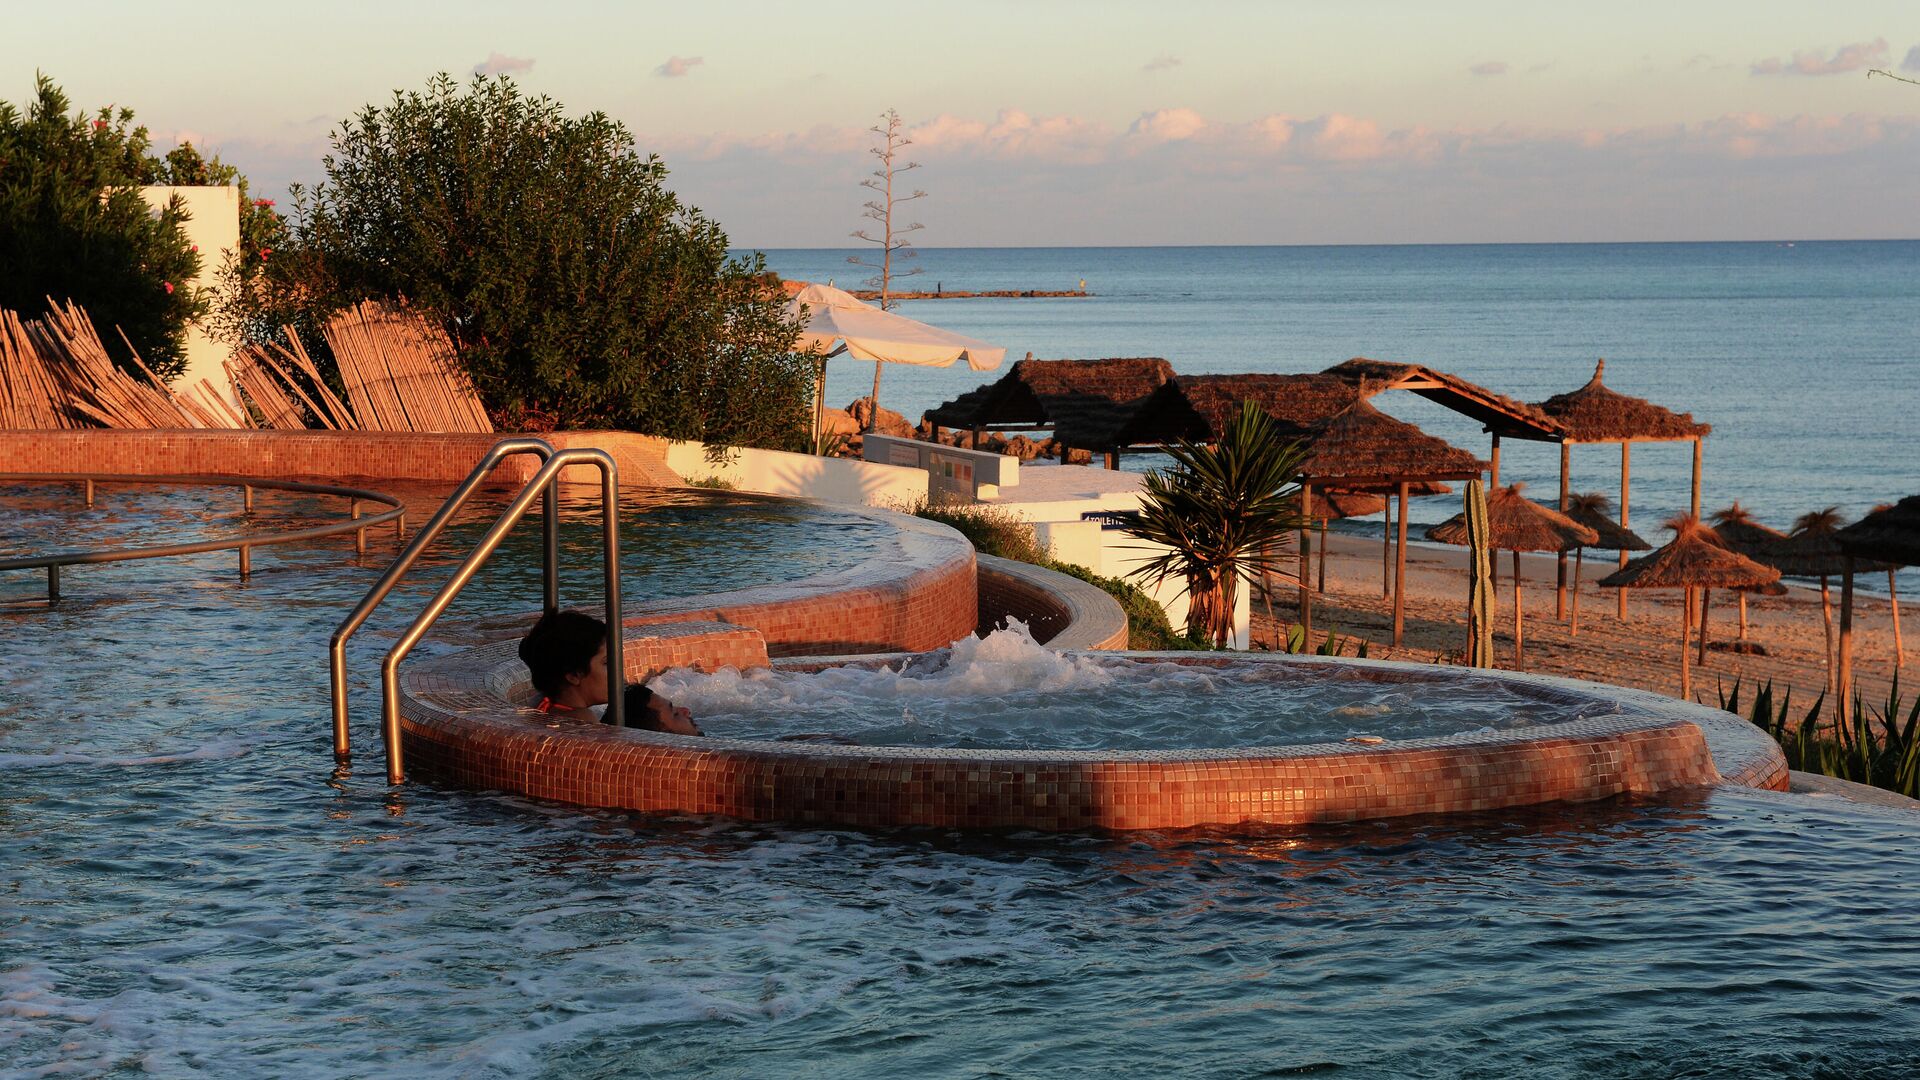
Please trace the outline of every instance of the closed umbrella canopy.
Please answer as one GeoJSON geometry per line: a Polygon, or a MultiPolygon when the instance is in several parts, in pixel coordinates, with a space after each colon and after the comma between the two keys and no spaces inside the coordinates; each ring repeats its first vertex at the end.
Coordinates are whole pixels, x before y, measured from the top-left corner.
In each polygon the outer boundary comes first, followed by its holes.
{"type": "Polygon", "coordinates": [[[796,347],[831,352],[842,343],[847,354],[860,360],[944,367],[964,359],[971,370],[984,371],[999,368],[1008,350],[867,305],[845,291],[828,285],[808,284],[788,302],[788,313],[797,315],[804,304],[808,316],[796,347]]]}
{"type": "MultiPolygon", "coordinates": [[[[845,291],[828,285],[806,284],[789,300],[786,311],[796,317],[804,306],[806,319],[795,346],[804,351],[816,351],[823,357],[843,352],[858,359],[876,362],[871,418],[876,424],[879,416],[878,395],[880,362],[945,367],[964,359],[971,371],[995,370],[1004,361],[1006,350],[868,305],[845,291]]],[[[824,360],[818,368],[815,395],[815,438],[818,442],[824,405],[824,360]]]]}

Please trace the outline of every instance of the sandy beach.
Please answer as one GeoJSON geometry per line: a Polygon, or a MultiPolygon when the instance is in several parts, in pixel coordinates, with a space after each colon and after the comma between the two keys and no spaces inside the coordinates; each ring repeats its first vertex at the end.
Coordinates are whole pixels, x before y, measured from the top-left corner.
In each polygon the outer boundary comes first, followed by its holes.
{"type": "MultiPolygon", "coordinates": [[[[1583,568],[1578,634],[1554,616],[1556,563],[1553,555],[1523,555],[1525,670],[1625,686],[1679,696],[1680,591],[1631,591],[1625,621],[1617,618],[1616,593],[1595,583],[1618,567],[1611,557],[1586,560],[1583,568]]],[[[1369,640],[1372,658],[1456,662],[1465,644],[1465,549],[1408,544],[1404,645],[1391,648],[1392,600],[1382,595],[1382,544],[1376,539],[1330,534],[1325,592],[1315,596],[1313,622],[1317,638],[1329,629],[1369,640]]],[[[1791,686],[1794,702],[1810,704],[1826,684],[1825,645],[1819,590],[1790,583],[1788,596],[1748,600],[1748,640],[1764,648],[1766,655],[1736,653],[1720,647],[1737,639],[1737,599],[1730,593],[1713,594],[1706,662],[1693,668],[1694,699],[1717,704],[1716,687],[1743,681],[1749,690],[1772,679],[1777,692],[1791,686]]],[[[1855,675],[1868,703],[1881,703],[1896,672],[1890,606],[1884,596],[1855,596],[1855,675]]],[[[1511,553],[1501,552],[1494,648],[1500,668],[1513,668],[1511,553]]],[[[1273,614],[1283,626],[1297,620],[1296,589],[1275,592],[1273,614]]],[[[1253,641],[1270,640],[1272,625],[1257,595],[1253,607],[1253,641]]],[[[1832,581],[1837,636],[1839,581],[1832,581]]],[[[1903,629],[1912,630],[1913,610],[1903,609],[1903,629]]],[[[1884,574],[1868,580],[1885,588],[1884,574]]]]}

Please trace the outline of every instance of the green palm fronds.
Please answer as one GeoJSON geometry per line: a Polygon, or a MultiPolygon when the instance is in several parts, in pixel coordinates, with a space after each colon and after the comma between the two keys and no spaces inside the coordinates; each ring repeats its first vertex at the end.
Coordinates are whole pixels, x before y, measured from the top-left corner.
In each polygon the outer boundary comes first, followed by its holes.
{"type": "Polygon", "coordinates": [[[1157,584],[1171,578],[1180,581],[1189,600],[1188,628],[1222,648],[1231,638],[1239,584],[1275,578],[1298,583],[1289,570],[1294,534],[1307,525],[1301,513],[1299,479],[1306,455],[1297,442],[1284,441],[1273,420],[1249,400],[1222,431],[1220,441],[1211,447],[1182,441],[1165,450],[1175,464],[1167,471],[1149,471],[1144,478],[1141,510],[1125,531],[1155,546],[1154,552],[1129,574],[1157,584]]]}

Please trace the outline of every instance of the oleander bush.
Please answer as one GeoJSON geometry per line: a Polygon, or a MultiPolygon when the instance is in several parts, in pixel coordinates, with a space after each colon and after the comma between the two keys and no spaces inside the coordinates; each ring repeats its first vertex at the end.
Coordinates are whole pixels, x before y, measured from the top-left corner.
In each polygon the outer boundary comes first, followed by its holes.
{"type": "Polygon", "coordinates": [[[207,309],[191,283],[201,263],[181,227],[187,214],[176,201],[156,214],[138,192],[140,185],[201,183],[174,173],[174,163],[199,159],[190,147],[156,158],[147,128],[135,125],[132,109],[103,107],[90,114],[71,110],[70,99],[44,74],[24,108],[0,101],[0,306],[30,319],[46,311],[49,299],[76,302],[88,311],[99,337],[118,364],[133,368],[131,348],[162,378],[176,377],[184,368],[187,324],[207,309]]]}

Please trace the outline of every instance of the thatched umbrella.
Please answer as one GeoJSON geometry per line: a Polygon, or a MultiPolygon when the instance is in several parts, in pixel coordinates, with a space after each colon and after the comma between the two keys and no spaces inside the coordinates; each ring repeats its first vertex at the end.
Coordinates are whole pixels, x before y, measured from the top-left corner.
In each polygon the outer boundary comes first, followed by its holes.
{"type": "Polygon", "coordinates": [[[1683,588],[1681,649],[1680,653],[1681,697],[1691,699],[1690,642],[1694,589],[1702,587],[1740,588],[1768,584],[1779,580],[1779,571],[1750,559],[1718,543],[1710,530],[1689,514],[1669,520],[1666,526],[1676,534],[1667,545],[1630,561],[1626,566],[1601,580],[1601,586],[1619,588],[1683,588]]]}
{"type": "MultiPolygon", "coordinates": [[[[1861,559],[1872,558],[1891,565],[1920,566],[1920,495],[1906,497],[1896,504],[1881,504],[1860,521],[1836,531],[1835,538],[1846,557],[1843,578],[1839,665],[1841,686],[1851,683],[1852,579],[1861,559]]],[[[1895,632],[1896,670],[1903,665],[1903,644],[1900,639],[1897,595],[1892,592],[1893,572],[1890,568],[1889,581],[1895,632]]],[[[1841,717],[1847,719],[1850,706],[1847,695],[1842,695],[1841,717]]]]}
{"type": "MultiPolygon", "coordinates": [[[[1691,442],[1693,459],[1690,513],[1697,517],[1700,511],[1703,440],[1711,431],[1711,425],[1694,421],[1690,413],[1676,413],[1655,403],[1615,391],[1604,384],[1604,360],[1599,360],[1589,381],[1576,390],[1550,397],[1534,407],[1564,427],[1561,449],[1560,490],[1563,507],[1570,495],[1571,447],[1577,443],[1619,443],[1621,447],[1621,495],[1618,519],[1623,526],[1629,523],[1631,452],[1635,442],[1664,441],[1691,442]]],[[[1625,592],[1619,595],[1618,617],[1625,618],[1625,592]]],[[[1624,568],[1629,557],[1622,549],[1619,560],[1624,568]]],[[[1564,585],[1564,557],[1559,564],[1564,585]]]]}
{"type": "Polygon", "coordinates": [[[1603,492],[1574,493],[1568,497],[1566,513],[1569,518],[1593,530],[1599,537],[1598,542],[1576,547],[1572,590],[1570,634],[1578,635],[1579,589],[1583,565],[1583,553],[1586,547],[1620,552],[1649,550],[1651,545],[1631,530],[1611,519],[1612,502],[1603,492]]]}
{"type": "MultiPolygon", "coordinates": [[[[1308,513],[1313,513],[1318,495],[1326,490],[1394,490],[1399,501],[1400,539],[1405,537],[1406,503],[1416,485],[1478,478],[1486,463],[1412,425],[1381,413],[1362,397],[1353,397],[1341,408],[1301,425],[1276,416],[1290,437],[1297,437],[1306,451],[1301,484],[1308,513]]],[[[1400,644],[1403,625],[1404,552],[1395,559],[1394,644],[1400,644]]],[[[1310,543],[1303,543],[1300,606],[1302,625],[1311,630],[1311,603],[1305,574],[1310,543]]],[[[1327,376],[1296,376],[1309,387],[1321,384],[1327,376]]],[[[1269,402],[1256,400],[1262,409],[1270,409],[1269,402]]],[[[1316,401],[1312,407],[1317,408],[1326,402],[1316,401]]]]}
{"type": "MultiPolygon", "coordinates": [[[[1835,536],[1842,522],[1837,507],[1832,506],[1805,514],[1796,520],[1788,537],[1758,554],[1759,560],[1789,576],[1819,578],[1830,692],[1836,688],[1837,664],[1834,611],[1830,589],[1830,578],[1845,574],[1847,558],[1835,536]]],[[[1853,570],[1871,572],[1887,569],[1889,564],[1857,559],[1853,570]]]]}
{"type": "MultiPolygon", "coordinates": [[[[1724,546],[1763,563],[1767,561],[1761,554],[1787,538],[1784,534],[1757,521],[1736,499],[1732,504],[1712,514],[1713,532],[1719,536],[1724,546]]],[[[1755,590],[1743,589],[1739,592],[1739,640],[1744,641],[1748,638],[1747,596],[1755,590]]],[[[1785,589],[1777,586],[1779,594],[1784,594],[1785,589]]]]}
{"type": "MultiPolygon", "coordinates": [[[[1489,543],[1493,548],[1511,550],[1513,557],[1515,667],[1524,669],[1522,582],[1520,552],[1525,551],[1545,551],[1558,552],[1598,543],[1599,535],[1595,530],[1557,511],[1526,498],[1520,493],[1525,485],[1518,483],[1494,491],[1488,498],[1489,543]]],[[[1466,516],[1461,514],[1429,529],[1427,538],[1450,544],[1467,545],[1470,541],[1466,516]]]]}
{"type": "Polygon", "coordinates": [[[1312,509],[1314,518],[1318,523],[1319,540],[1318,563],[1318,592],[1326,592],[1327,533],[1329,521],[1381,513],[1391,505],[1386,495],[1374,492],[1323,490],[1316,494],[1312,509]]]}

